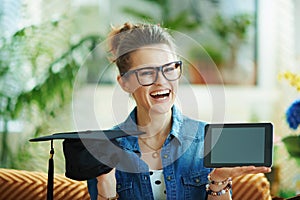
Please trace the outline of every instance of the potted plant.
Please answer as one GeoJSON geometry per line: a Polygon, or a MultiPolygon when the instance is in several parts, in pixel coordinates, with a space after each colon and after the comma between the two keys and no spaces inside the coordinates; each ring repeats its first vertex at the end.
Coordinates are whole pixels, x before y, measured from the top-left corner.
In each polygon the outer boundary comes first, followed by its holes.
{"type": "MultiPolygon", "coordinates": [[[[300,166],[300,134],[296,133],[285,137],[282,140],[290,156],[295,159],[298,165],[300,166]]],[[[300,99],[295,99],[288,108],[286,112],[286,120],[289,126],[293,131],[297,131],[300,125],[300,99]]],[[[290,85],[294,87],[300,92],[300,75],[295,74],[291,72],[286,72],[282,74],[280,74],[280,79],[283,78],[287,79],[289,81],[290,85]]]]}
{"type": "Polygon", "coordinates": [[[191,83],[196,84],[221,84],[222,82],[222,78],[220,77],[219,70],[222,69],[223,64],[224,60],[222,52],[219,49],[212,45],[206,45],[201,48],[199,47],[191,48],[189,55],[190,55],[191,64],[188,69],[189,73],[189,79],[191,83]]]}
{"type": "Polygon", "coordinates": [[[230,17],[227,17],[220,14],[218,14],[213,18],[212,23],[210,26],[211,29],[220,40],[220,41],[224,43],[225,47],[228,48],[229,57],[228,58],[226,64],[225,62],[226,68],[233,69],[236,67],[237,63],[237,55],[242,44],[246,42],[247,41],[248,31],[249,28],[252,23],[252,19],[251,15],[245,13],[241,13],[241,14],[234,15],[230,17]]]}

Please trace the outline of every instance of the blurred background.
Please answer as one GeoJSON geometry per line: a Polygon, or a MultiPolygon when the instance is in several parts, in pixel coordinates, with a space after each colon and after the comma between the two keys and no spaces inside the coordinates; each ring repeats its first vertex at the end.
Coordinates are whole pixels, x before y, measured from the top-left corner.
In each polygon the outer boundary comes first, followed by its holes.
{"type": "MultiPolygon", "coordinates": [[[[127,94],[123,93],[116,83],[117,69],[109,62],[106,43],[106,38],[112,26],[118,26],[128,21],[153,23],[168,28],[174,37],[178,48],[178,53],[184,62],[184,74],[177,102],[185,114],[197,119],[213,122],[273,122],[275,135],[274,146],[275,153],[272,173],[268,175],[272,188],[273,195],[288,197],[300,193],[300,163],[298,159],[300,153],[292,155],[281,139],[292,135],[299,136],[299,128],[290,128],[286,120],[286,111],[294,100],[299,99],[300,86],[300,38],[300,24],[299,20],[300,0],[292,0],[195,0],[182,1],[178,0],[67,0],[63,1],[53,0],[0,0],[0,167],[36,171],[46,171],[50,147],[48,143],[28,143],[30,138],[68,131],[94,129],[107,129],[125,119],[133,106],[133,101],[127,94]]],[[[64,160],[61,148],[61,141],[55,141],[55,173],[64,173],[64,160]]],[[[295,142],[294,147],[299,151],[300,144],[295,142]]]]}

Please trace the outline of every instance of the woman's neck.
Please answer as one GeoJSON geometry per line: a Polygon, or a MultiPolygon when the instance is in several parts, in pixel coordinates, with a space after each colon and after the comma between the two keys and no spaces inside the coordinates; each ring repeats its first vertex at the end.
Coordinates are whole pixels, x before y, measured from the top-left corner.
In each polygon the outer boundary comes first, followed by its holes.
{"type": "Polygon", "coordinates": [[[170,110],[169,112],[165,113],[155,113],[147,112],[138,109],[137,112],[137,123],[140,130],[146,132],[146,137],[152,137],[156,138],[157,137],[161,137],[162,135],[167,136],[171,129],[172,121],[172,111],[170,110]]]}

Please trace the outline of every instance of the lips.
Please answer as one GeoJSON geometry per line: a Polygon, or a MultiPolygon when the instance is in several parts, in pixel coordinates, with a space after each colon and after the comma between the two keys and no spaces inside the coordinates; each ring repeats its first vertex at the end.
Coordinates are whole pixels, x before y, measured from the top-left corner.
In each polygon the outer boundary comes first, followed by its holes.
{"type": "Polygon", "coordinates": [[[151,92],[150,95],[152,98],[159,99],[163,99],[169,97],[169,96],[171,92],[169,89],[164,89],[166,90],[160,90],[151,92]]]}

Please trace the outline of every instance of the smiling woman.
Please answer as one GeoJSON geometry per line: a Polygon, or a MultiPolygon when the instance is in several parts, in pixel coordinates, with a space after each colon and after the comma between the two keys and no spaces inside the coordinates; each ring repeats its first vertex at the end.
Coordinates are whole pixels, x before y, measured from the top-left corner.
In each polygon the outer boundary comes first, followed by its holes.
{"type": "Polygon", "coordinates": [[[122,27],[113,29],[109,39],[113,60],[116,64],[120,73],[117,77],[118,82],[122,89],[133,97],[136,105],[125,121],[113,127],[113,129],[128,131],[142,131],[146,133],[139,136],[130,136],[118,139],[115,144],[125,152],[116,167],[108,173],[88,180],[89,191],[92,200],[109,199],[143,199],[147,200],[166,199],[220,199],[227,200],[231,199],[230,192],[232,185],[231,177],[252,173],[269,172],[270,168],[249,166],[232,168],[221,168],[213,169],[204,167],[203,163],[204,133],[205,122],[194,120],[182,114],[180,108],[174,105],[177,96],[179,81],[182,71],[182,64],[175,50],[173,40],[167,30],[158,25],[125,23],[122,27]]]}

